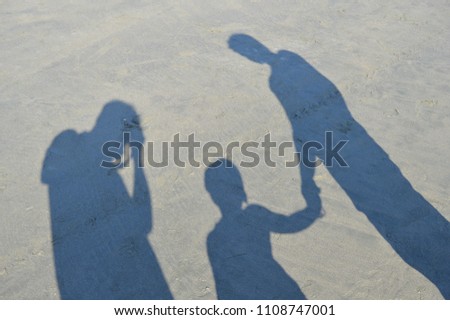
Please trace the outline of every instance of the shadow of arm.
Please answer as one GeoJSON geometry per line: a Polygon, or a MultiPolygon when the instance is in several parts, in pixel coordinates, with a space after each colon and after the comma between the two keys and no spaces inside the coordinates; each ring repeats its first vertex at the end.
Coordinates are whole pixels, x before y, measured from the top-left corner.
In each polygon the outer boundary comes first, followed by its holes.
{"type": "Polygon", "coordinates": [[[323,216],[322,206],[320,196],[320,190],[315,183],[313,179],[314,169],[302,166],[302,194],[308,206],[304,209],[287,216],[272,212],[264,208],[260,207],[258,215],[266,224],[271,231],[281,233],[293,233],[301,231],[307,228],[319,218],[323,216]]]}
{"type": "MultiPolygon", "coordinates": [[[[144,149],[142,148],[137,149],[133,148],[132,154],[134,169],[134,182],[132,199],[133,203],[137,206],[137,211],[140,215],[139,220],[145,228],[149,233],[152,227],[151,197],[149,187],[142,167],[143,161],[143,155],[144,149]]],[[[144,138],[141,129],[139,128],[136,134],[139,142],[144,143],[144,138]]]]}

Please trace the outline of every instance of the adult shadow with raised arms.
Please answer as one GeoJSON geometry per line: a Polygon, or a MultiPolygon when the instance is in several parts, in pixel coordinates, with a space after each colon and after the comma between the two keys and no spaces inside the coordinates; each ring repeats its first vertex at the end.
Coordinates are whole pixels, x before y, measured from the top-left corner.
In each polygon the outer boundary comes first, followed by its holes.
{"type": "MultiPolygon", "coordinates": [[[[136,165],[141,150],[132,147],[134,177],[132,195],[128,193],[126,186],[118,172],[122,167],[108,169],[100,166],[103,159],[102,146],[107,141],[122,141],[123,132],[129,131],[133,140],[144,142],[137,115],[132,106],[120,101],[112,101],[105,105],[92,131],[79,134],[72,130],[66,130],[56,137],[47,151],[42,171],[42,182],[48,185],[51,216],[52,237],[55,269],[61,299],[171,299],[172,296],[156,257],[148,240],[148,235],[152,228],[152,213],[150,193],[142,168],[136,165]]],[[[123,145],[117,152],[123,158],[123,145]]]]}

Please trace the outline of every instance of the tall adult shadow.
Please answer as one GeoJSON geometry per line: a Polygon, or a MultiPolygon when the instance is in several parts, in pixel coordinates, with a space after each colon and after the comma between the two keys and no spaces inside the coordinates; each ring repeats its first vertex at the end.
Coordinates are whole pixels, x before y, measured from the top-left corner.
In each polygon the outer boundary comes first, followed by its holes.
{"type": "MultiPolygon", "coordinates": [[[[350,167],[342,167],[335,164],[326,168],[350,198],[357,210],[361,211],[403,260],[433,282],[446,299],[450,299],[450,223],[422,195],[417,192],[385,152],[370,136],[366,131],[352,116],[341,94],[335,85],[296,53],[283,50],[274,53],[255,39],[245,34],[234,34],[229,39],[229,47],[236,52],[254,62],[269,65],[271,69],[269,84],[270,88],[282,105],[292,125],[293,138],[298,153],[306,141],[318,141],[325,147],[325,131],[331,131],[335,142],[342,140],[349,140],[339,153],[350,167]]],[[[323,150],[315,152],[316,157],[327,160],[323,150]]],[[[309,179],[312,175],[309,168],[308,177],[302,179],[309,179]]]]}
{"type": "Polygon", "coordinates": [[[205,174],[205,185],[212,199],[221,211],[222,217],[208,236],[207,241],[207,249],[215,280],[218,299],[306,299],[296,283],[275,260],[272,254],[270,239],[270,232],[287,233],[298,232],[307,228],[320,216],[321,209],[320,196],[306,198],[307,208],[287,216],[272,212],[261,206],[253,204],[246,204],[247,200],[240,173],[228,160],[220,159],[208,167],[205,174]]]}
{"type": "MultiPolygon", "coordinates": [[[[48,184],[54,261],[61,299],[172,299],[171,293],[147,237],[152,227],[152,218],[150,192],[142,168],[138,168],[137,161],[141,150],[132,147],[132,157],[134,176],[132,196],[128,194],[127,188],[118,172],[122,167],[108,169],[100,166],[103,159],[101,146],[108,141],[122,141],[123,132],[128,131],[134,140],[143,142],[144,138],[139,125],[138,117],[132,106],[120,101],[112,101],[105,105],[92,131],[79,134],[72,130],[66,130],[59,134],[48,148],[42,171],[42,182],[48,184]]],[[[123,147],[115,151],[123,157],[123,147]]]]}

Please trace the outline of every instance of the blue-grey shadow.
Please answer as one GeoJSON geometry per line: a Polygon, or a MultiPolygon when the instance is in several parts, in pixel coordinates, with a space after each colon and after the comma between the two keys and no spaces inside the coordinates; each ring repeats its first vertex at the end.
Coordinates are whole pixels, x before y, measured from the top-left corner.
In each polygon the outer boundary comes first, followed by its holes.
{"type": "MultiPolygon", "coordinates": [[[[129,195],[124,183],[118,172],[121,168],[109,169],[99,166],[103,158],[101,150],[104,143],[108,141],[122,141],[123,131],[129,131],[134,140],[143,142],[144,138],[139,125],[138,117],[132,106],[120,101],[112,101],[105,105],[92,131],[79,134],[73,130],[65,130],[56,137],[47,151],[42,171],[42,182],[48,185],[51,216],[52,237],[55,269],[61,299],[171,299],[172,296],[156,257],[148,240],[148,235],[152,228],[152,213],[150,191],[142,169],[138,167],[134,160],[134,178],[132,195],[129,195]]],[[[133,149],[132,157],[139,157],[140,150],[133,149]]]]}
{"type": "Polygon", "coordinates": [[[207,249],[215,280],[218,299],[258,299],[305,299],[304,295],[297,284],[273,257],[270,236],[270,232],[283,233],[294,233],[306,229],[320,216],[320,199],[317,194],[307,198],[307,208],[288,216],[275,213],[261,206],[254,204],[248,204],[241,176],[237,168],[228,160],[220,159],[208,167],[205,176],[205,186],[214,202],[220,210],[222,217],[208,236],[207,241],[207,249]]]}
{"type": "MultiPolygon", "coordinates": [[[[291,123],[293,139],[296,145],[297,152],[300,152],[303,144],[308,141],[318,141],[325,147],[325,131],[332,131],[335,143],[340,140],[349,140],[340,153],[350,167],[342,167],[335,163],[327,168],[336,181],[346,193],[358,211],[362,212],[403,260],[433,282],[446,299],[450,299],[450,224],[421,194],[417,192],[388,155],[352,116],[341,94],[335,85],[300,56],[295,53],[284,50],[274,53],[254,38],[245,34],[234,34],[229,39],[229,48],[253,62],[270,65],[271,71],[269,82],[270,88],[279,101],[291,123]]],[[[309,169],[306,178],[302,173],[302,185],[313,177],[309,169]]],[[[325,156],[323,150],[315,152],[315,156],[325,160],[325,156]]]]}

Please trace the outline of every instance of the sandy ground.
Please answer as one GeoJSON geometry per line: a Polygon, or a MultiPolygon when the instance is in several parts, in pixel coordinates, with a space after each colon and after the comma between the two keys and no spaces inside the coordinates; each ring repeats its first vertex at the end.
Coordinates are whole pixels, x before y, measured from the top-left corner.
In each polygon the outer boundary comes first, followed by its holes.
{"type": "MultiPolygon", "coordinates": [[[[259,140],[269,131],[277,141],[293,141],[291,123],[268,83],[271,70],[267,65],[253,63],[228,48],[228,38],[235,33],[249,34],[273,51],[286,50],[298,54],[336,86],[342,95],[351,114],[398,167],[411,186],[448,221],[450,217],[449,181],[450,91],[450,4],[446,1],[393,1],[379,4],[362,1],[246,1],[225,1],[215,4],[205,1],[72,1],[4,1],[0,5],[0,104],[2,109],[0,178],[1,212],[0,235],[0,299],[60,299],[54,260],[49,186],[42,180],[44,159],[55,137],[70,128],[79,134],[92,131],[104,105],[111,100],[119,99],[133,105],[140,117],[145,138],[156,142],[169,141],[179,132],[186,136],[194,131],[200,142],[213,140],[221,142],[259,140]]],[[[308,299],[443,299],[443,294],[432,281],[403,260],[364,214],[358,210],[327,169],[322,166],[316,170],[314,180],[319,187],[324,216],[301,232],[289,234],[270,233],[274,258],[308,299]]],[[[207,250],[207,238],[222,215],[204,187],[205,167],[170,167],[158,169],[147,167],[143,170],[150,189],[153,224],[149,240],[172,296],[177,299],[216,299],[216,285],[207,250]]],[[[248,200],[285,216],[306,206],[301,196],[300,175],[297,168],[240,168],[248,200]]],[[[133,174],[124,169],[120,174],[129,192],[133,193],[133,174]]],[[[66,196],[65,206],[72,207],[84,199],[75,192],[66,196]]],[[[392,210],[390,201],[378,203],[380,212],[392,210]]],[[[450,254],[448,243],[443,241],[441,249],[450,254]]],[[[83,156],[75,153],[76,161],[83,161],[83,156]]],[[[282,165],[283,157],[274,157],[282,165]]]]}

